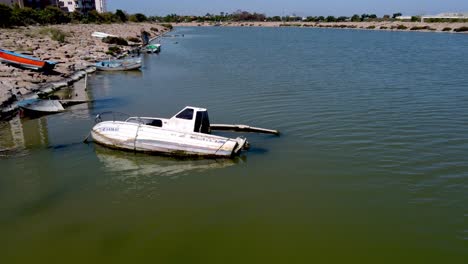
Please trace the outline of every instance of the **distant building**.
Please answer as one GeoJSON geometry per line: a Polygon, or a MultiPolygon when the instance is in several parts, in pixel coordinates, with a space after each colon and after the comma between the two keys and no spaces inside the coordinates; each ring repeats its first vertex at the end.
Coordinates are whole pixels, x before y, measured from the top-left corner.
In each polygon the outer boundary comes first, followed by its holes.
{"type": "MultiPolygon", "coordinates": [[[[416,16],[421,18],[421,22],[423,22],[425,18],[426,19],[468,19],[468,13],[442,13],[440,14],[434,15],[430,15],[416,16]]],[[[398,20],[411,20],[412,18],[412,16],[399,16],[395,18],[398,20]]]]}
{"type": "Polygon", "coordinates": [[[412,18],[412,16],[398,16],[394,19],[401,20],[411,20],[412,18]]]}
{"type": "Polygon", "coordinates": [[[57,0],[22,0],[23,4],[23,7],[29,7],[35,9],[43,9],[48,6],[52,5],[53,6],[57,6],[57,0]]]}
{"type": "Polygon", "coordinates": [[[67,0],[63,1],[64,0],[59,0],[59,6],[63,11],[70,12],[74,12],[77,8],[78,5],[77,4],[78,1],[71,0],[67,0]]]}
{"type": "Polygon", "coordinates": [[[59,7],[63,10],[69,12],[80,11],[78,12],[86,13],[92,10],[96,10],[97,12],[102,13],[106,11],[106,0],[59,0],[59,7]]]}
{"type": "Polygon", "coordinates": [[[442,14],[423,16],[421,18],[421,22],[423,22],[425,18],[426,19],[468,19],[468,13],[440,13],[442,14]]]}
{"type": "Polygon", "coordinates": [[[102,13],[103,13],[107,11],[107,8],[106,4],[107,6],[106,0],[95,0],[95,7],[97,12],[102,13]]]}
{"type": "Polygon", "coordinates": [[[25,6],[23,4],[23,0],[0,0],[0,4],[4,4],[10,6],[14,6],[12,5],[16,4],[21,7],[25,6]]]}
{"type": "Polygon", "coordinates": [[[57,1],[55,0],[0,0],[0,3],[12,6],[16,4],[20,7],[28,7],[36,9],[46,8],[44,7],[51,5],[57,6],[57,1]]]}
{"type": "Polygon", "coordinates": [[[100,13],[106,12],[106,0],[0,0],[0,4],[5,4],[9,6],[16,4],[21,7],[29,7],[35,9],[42,9],[48,6],[56,6],[64,11],[69,12],[80,11],[78,12],[86,13],[92,10],[95,10],[100,13]]]}

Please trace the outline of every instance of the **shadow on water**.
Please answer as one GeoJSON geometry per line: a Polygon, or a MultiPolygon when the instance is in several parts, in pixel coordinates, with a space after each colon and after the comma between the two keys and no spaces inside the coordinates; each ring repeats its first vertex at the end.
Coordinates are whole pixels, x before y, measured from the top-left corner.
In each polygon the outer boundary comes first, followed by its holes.
{"type": "Polygon", "coordinates": [[[93,111],[94,113],[98,113],[103,111],[106,109],[114,109],[118,107],[124,106],[128,104],[128,100],[124,98],[120,97],[111,97],[107,98],[104,98],[95,100],[93,103],[93,111]]]}

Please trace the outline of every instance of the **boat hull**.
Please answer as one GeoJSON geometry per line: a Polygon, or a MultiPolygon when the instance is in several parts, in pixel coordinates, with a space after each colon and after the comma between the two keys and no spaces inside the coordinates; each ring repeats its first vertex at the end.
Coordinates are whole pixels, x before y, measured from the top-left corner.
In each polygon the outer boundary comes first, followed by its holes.
{"type": "Polygon", "coordinates": [[[96,69],[102,71],[119,71],[134,70],[138,69],[142,67],[142,62],[141,58],[130,58],[132,59],[118,60],[114,60],[97,62],[95,65],[96,69]]]}
{"type": "Polygon", "coordinates": [[[65,111],[62,104],[57,100],[38,100],[32,99],[34,100],[26,100],[18,103],[18,105],[23,112],[24,113],[28,115],[34,116],[39,115],[37,116],[43,115],[62,112],[65,111]]]}
{"type": "Polygon", "coordinates": [[[141,63],[137,63],[135,64],[123,65],[114,67],[102,66],[100,66],[96,65],[96,69],[102,71],[122,71],[135,70],[141,68],[142,64],[141,63]]]}
{"type": "Polygon", "coordinates": [[[30,56],[28,56],[10,51],[0,49],[0,61],[10,64],[18,65],[18,66],[29,69],[36,70],[51,70],[55,67],[55,63],[38,59],[30,56]]]}
{"type": "Polygon", "coordinates": [[[241,139],[233,139],[195,132],[191,133],[180,132],[141,124],[117,121],[108,121],[99,123],[92,128],[91,135],[95,142],[111,148],[142,152],[161,154],[175,156],[193,156],[216,157],[231,157],[238,153],[245,141],[241,139]]]}

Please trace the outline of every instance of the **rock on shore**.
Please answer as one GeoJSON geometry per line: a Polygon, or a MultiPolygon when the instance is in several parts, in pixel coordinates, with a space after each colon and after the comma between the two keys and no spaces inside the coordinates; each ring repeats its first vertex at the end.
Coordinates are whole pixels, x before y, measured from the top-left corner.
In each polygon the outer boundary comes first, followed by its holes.
{"type": "MultiPolygon", "coordinates": [[[[7,105],[12,98],[33,92],[39,88],[41,84],[62,80],[77,70],[84,69],[98,60],[109,58],[111,56],[106,54],[110,45],[103,43],[101,39],[90,36],[95,31],[103,32],[121,37],[125,39],[134,38],[140,39],[140,31],[144,30],[150,33],[152,37],[158,36],[168,30],[163,27],[156,24],[148,23],[127,23],[125,24],[77,24],[55,25],[49,27],[37,26],[22,27],[13,29],[0,29],[0,48],[19,52],[25,54],[29,54],[44,60],[51,60],[59,63],[55,68],[55,74],[47,74],[19,68],[0,63],[0,107],[7,105]],[[48,29],[60,29],[67,34],[63,43],[51,39],[48,29]]],[[[121,47],[124,50],[132,47],[121,47]]]]}

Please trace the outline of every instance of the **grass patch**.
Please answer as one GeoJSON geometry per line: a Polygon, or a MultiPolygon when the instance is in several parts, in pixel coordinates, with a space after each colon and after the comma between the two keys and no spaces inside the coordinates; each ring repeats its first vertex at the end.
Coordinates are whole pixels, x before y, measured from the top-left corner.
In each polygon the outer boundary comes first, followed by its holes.
{"type": "Polygon", "coordinates": [[[141,41],[139,38],[133,37],[128,37],[127,40],[131,42],[138,43],[142,42],[141,41]]]}
{"type": "Polygon", "coordinates": [[[387,29],[389,28],[385,26],[381,26],[380,29],[384,29],[382,30],[387,29]]]}
{"type": "Polygon", "coordinates": [[[173,28],[172,24],[168,23],[162,23],[164,24],[159,24],[162,26],[170,30],[174,29],[173,28]]]}
{"type": "Polygon", "coordinates": [[[120,47],[116,46],[111,46],[108,48],[108,52],[107,50],[106,54],[114,56],[120,53],[121,53],[121,51],[120,47]]]}
{"type": "Polygon", "coordinates": [[[47,35],[53,40],[57,41],[61,43],[65,43],[66,39],[69,35],[65,32],[59,29],[53,28],[43,28],[39,30],[38,34],[41,35],[47,35]]]}

